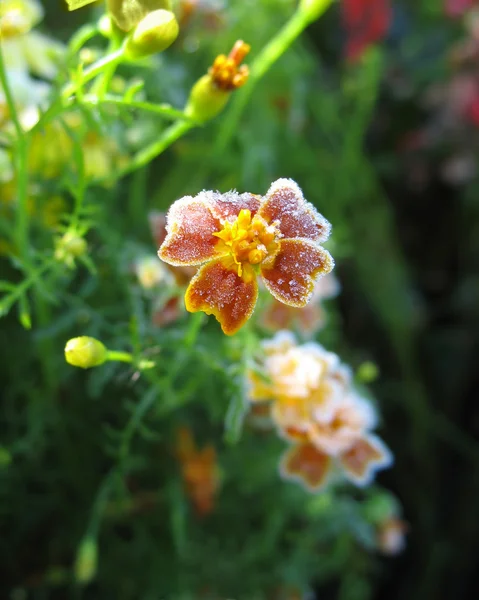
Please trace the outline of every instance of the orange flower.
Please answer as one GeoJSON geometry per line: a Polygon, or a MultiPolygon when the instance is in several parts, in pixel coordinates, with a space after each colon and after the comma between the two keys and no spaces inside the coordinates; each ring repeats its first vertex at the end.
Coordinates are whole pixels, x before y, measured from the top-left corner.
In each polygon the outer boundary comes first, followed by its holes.
{"type": "Polygon", "coordinates": [[[182,475],[187,493],[196,511],[199,516],[205,516],[212,512],[219,483],[216,453],[215,449],[211,444],[199,450],[196,445],[190,429],[183,427],[178,430],[177,449],[177,457],[181,464],[182,471],[182,475]]]}
{"type": "Polygon", "coordinates": [[[261,275],[265,285],[275,298],[288,305],[300,307],[306,305],[313,292],[315,279],[331,271],[334,265],[330,254],[318,244],[329,238],[330,224],[305,200],[299,187],[292,180],[280,179],[273,183],[265,197],[249,193],[241,194],[234,192],[223,194],[205,191],[194,197],[187,196],[175,202],[170,209],[167,218],[167,236],[159,251],[160,258],[170,264],[177,266],[202,265],[190,283],[185,295],[186,309],[191,312],[203,311],[216,317],[226,335],[232,335],[241,328],[253,312],[258,296],[257,274],[261,275]]]}
{"type": "Polygon", "coordinates": [[[392,459],[391,453],[377,436],[369,434],[358,439],[350,449],[335,457],[320,449],[313,443],[309,441],[302,441],[292,445],[285,451],[280,462],[280,473],[286,479],[298,481],[304,485],[307,490],[314,492],[321,491],[329,482],[333,475],[337,478],[344,477],[358,486],[362,487],[370,484],[377,470],[390,466],[392,459]]]}
{"type": "Polygon", "coordinates": [[[327,484],[332,471],[332,458],[325,453],[319,450],[312,443],[306,442],[293,445],[288,448],[284,454],[280,462],[280,473],[286,479],[297,481],[303,485],[308,491],[315,492],[321,491],[327,484]]]}

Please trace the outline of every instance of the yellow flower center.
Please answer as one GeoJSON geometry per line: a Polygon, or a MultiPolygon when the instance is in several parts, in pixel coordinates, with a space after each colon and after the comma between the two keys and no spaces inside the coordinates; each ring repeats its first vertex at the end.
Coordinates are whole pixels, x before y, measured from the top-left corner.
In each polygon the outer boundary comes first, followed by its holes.
{"type": "Polygon", "coordinates": [[[239,276],[248,278],[253,275],[250,265],[258,265],[267,259],[275,256],[279,249],[279,232],[275,226],[267,223],[263,218],[257,215],[252,218],[250,210],[242,209],[239,213],[237,219],[233,222],[226,221],[222,229],[212,235],[220,238],[215,249],[220,253],[224,253],[230,258],[231,262],[228,266],[236,268],[239,276]]]}

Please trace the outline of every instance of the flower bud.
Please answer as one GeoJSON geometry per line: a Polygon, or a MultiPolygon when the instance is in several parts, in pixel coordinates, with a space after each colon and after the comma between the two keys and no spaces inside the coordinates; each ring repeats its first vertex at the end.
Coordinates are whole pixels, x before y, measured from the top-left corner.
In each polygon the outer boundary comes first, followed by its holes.
{"type": "Polygon", "coordinates": [[[172,0],[107,0],[107,7],[108,11],[118,27],[125,32],[129,32],[145,18],[150,13],[159,9],[172,10],[172,0]]]}
{"type": "Polygon", "coordinates": [[[175,16],[171,11],[160,9],[148,14],[136,27],[127,40],[125,51],[127,58],[135,59],[150,55],[164,50],[170,46],[177,38],[179,31],[178,23],[175,16]]]}
{"type": "Polygon", "coordinates": [[[82,584],[88,584],[95,577],[97,569],[98,555],[98,549],[96,540],[91,536],[86,536],[81,542],[77,552],[74,568],[74,572],[76,581],[82,584]]]}
{"type": "Polygon", "coordinates": [[[374,381],[378,378],[379,374],[379,368],[374,362],[370,361],[365,361],[358,367],[356,375],[358,380],[362,383],[370,383],[374,381]]]}
{"type": "Polygon", "coordinates": [[[222,111],[230,96],[230,92],[219,88],[215,85],[210,75],[208,74],[200,78],[192,88],[188,102],[185,108],[185,114],[195,120],[200,122],[207,121],[213,118],[222,111]]]}
{"type": "Polygon", "coordinates": [[[300,0],[299,9],[306,17],[309,22],[312,22],[319,18],[332,2],[332,0],[300,0]]]}
{"type": "Polygon", "coordinates": [[[57,239],[55,243],[55,251],[54,255],[56,260],[64,263],[69,267],[73,267],[76,258],[83,256],[87,250],[87,243],[84,238],[73,231],[67,231],[62,237],[57,239]]]}
{"type": "Polygon", "coordinates": [[[84,368],[89,368],[98,366],[102,364],[106,361],[108,354],[107,348],[98,340],[94,338],[86,336],[82,336],[76,338],[70,339],[65,346],[65,356],[66,362],[73,366],[84,368]]]}
{"type": "Polygon", "coordinates": [[[193,87],[185,110],[186,114],[195,120],[203,122],[211,119],[222,111],[228,100],[230,93],[245,84],[249,75],[249,68],[241,63],[250,50],[250,46],[241,40],[237,40],[228,56],[224,55],[217,56],[207,74],[199,79],[193,87]]]}

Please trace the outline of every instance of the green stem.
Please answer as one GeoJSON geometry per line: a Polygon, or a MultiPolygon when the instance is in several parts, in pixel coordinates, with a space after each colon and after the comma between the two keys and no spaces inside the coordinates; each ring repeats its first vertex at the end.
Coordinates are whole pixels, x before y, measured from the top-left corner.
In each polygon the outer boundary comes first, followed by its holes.
{"type": "Polygon", "coordinates": [[[117,361],[131,363],[135,360],[132,354],[127,352],[121,351],[108,350],[106,361],[117,361]]]}
{"type": "Polygon", "coordinates": [[[15,236],[19,252],[27,262],[29,255],[29,248],[27,240],[28,232],[27,198],[28,190],[28,141],[22,128],[12,92],[9,83],[5,67],[2,48],[0,43],[0,82],[4,92],[10,116],[16,132],[17,136],[14,158],[15,169],[18,180],[18,200],[15,236]]]}
{"type": "MultiPolygon", "coordinates": [[[[225,117],[214,147],[213,154],[217,155],[223,152],[237,129],[239,121],[257,83],[268,71],[272,66],[287,50],[311,22],[310,16],[299,8],[278,33],[263,49],[251,65],[248,83],[241,91],[237,92],[226,117],[225,117]]],[[[325,0],[317,10],[315,16],[318,17],[323,14],[333,0],[325,0]]]]}
{"type": "Polygon", "coordinates": [[[103,72],[105,68],[113,65],[116,67],[122,60],[124,56],[124,47],[121,47],[116,51],[102,58],[92,65],[81,74],[80,80],[71,82],[65,86],[61,92],[61,97],[63,101],[67,100],[85,84],[96,76],[103,72]]]}
{"type": "Polygon", "coordinates": [[[127,174],[146,165],[163,152],[178,139],[184,135],[191,129],[197,125],[193,121],[177,121],[167,128],[159,139],[137,153],[126,167],[119,171],[118,175],[118,179],[127,174]]]}
{"type": "Polygon", "coordinates": [[[106,94],[100,98],[94,95],[86,94],[82,100],[83,104],[88,104],[94,106],[102,104],[108,104],[125,107],[126,108],[143,110],[166,117],[171,117],[180,120],[184,120],[192,122],[191,118],[182,111],[175,109],[167,104],[156,104],[142,101],[126,100],[124,98],[106,94]]]}

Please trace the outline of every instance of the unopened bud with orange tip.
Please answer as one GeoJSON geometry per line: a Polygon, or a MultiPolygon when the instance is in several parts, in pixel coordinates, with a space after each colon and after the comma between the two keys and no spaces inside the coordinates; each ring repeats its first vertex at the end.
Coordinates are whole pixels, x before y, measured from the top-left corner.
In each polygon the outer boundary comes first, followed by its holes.
{"type": "Polygon", "coordinates": [[[164,9],[160,9],[147,14],[138,24],[126,40],[125,49],[125,54],[126,58],[134,59],[141,58],[156,53],[161,52],[170,46],[177,39],[179,32],[179,28],[177,20],[173,12],[164,9]]]}
{"type": "Polygon", "coordinates": [[[249,68],[241,63],[250,50],[250,45],[238,39],[228,56],[224,55],[218,55],[207,74],[200,78],[192,88],[185,112],[189,116],[195,120],[203,122],[211,119],[221,112],[228,100],[231,92],[246,84],[249,74],[249,68]]]}
{"type": "Polygon", "coordinates": [[[66,362],[73,366],[79,367],[84,369],[99,366],[105,362],[108,358],[108,351],[102,342],[92,337],[86,336],[79,337],[70,339],[65,346],[65,356],[66,362]]]}

